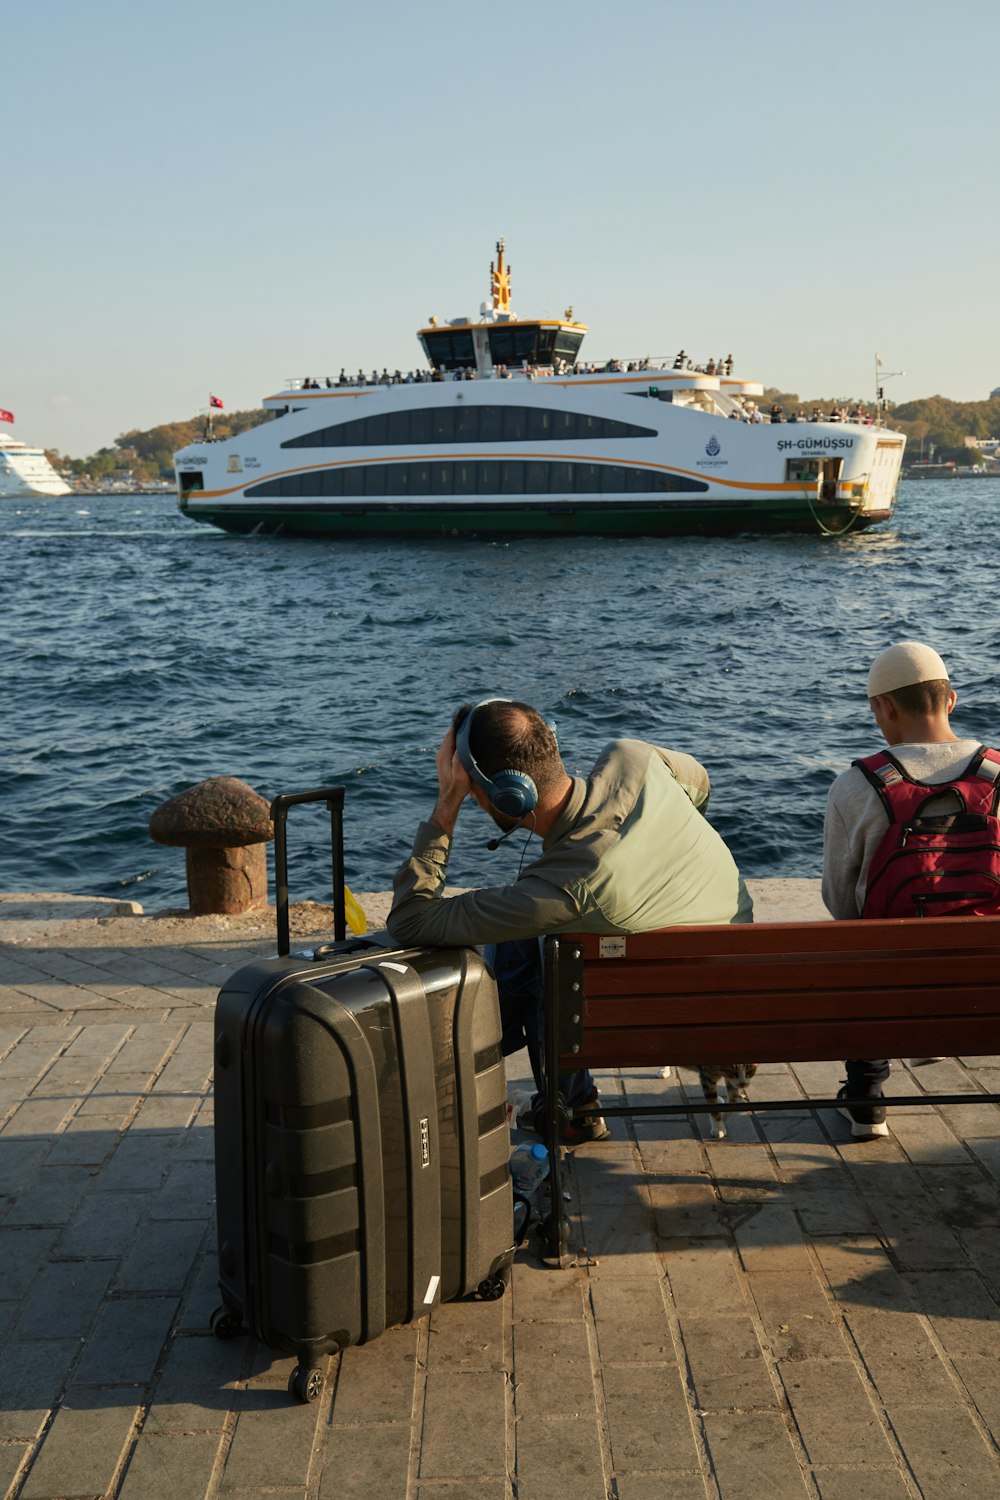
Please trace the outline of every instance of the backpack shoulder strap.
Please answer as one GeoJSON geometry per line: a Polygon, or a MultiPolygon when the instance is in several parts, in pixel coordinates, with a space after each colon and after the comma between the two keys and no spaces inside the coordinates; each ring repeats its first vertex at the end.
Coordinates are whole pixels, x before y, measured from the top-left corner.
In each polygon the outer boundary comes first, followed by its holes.
{"type": "Polygon", "coordinates": [[[903,782],[918,785],[889,751],[880,751],[866,757],[853,760],[852,765],[858,767],[878,795],[890,823],[897,821],[888,788],[903,782]]]}
{"type": "Polygon", "coordinates": [[[1000,799],[1000,754],[994,749],[980,745],[963,772],[962,777],[975,777],[992,783],[994,787],[994,794],[990,811],[992,815],[996,816],[1000,799]]]}

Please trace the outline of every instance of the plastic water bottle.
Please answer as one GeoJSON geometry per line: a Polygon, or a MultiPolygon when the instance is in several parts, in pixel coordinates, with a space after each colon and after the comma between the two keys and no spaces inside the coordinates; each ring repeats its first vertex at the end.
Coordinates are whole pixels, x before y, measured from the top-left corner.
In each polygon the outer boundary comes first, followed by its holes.
{"type": "Polygon", "coordinates": [[[515,1191],[521,1195],[530,1198],[549,1174],[549,1160],[547,1148],[539,1142],[531,1144],[523,1143],[517,1146],[510,1156],[510,1170],[515,1191]]]}

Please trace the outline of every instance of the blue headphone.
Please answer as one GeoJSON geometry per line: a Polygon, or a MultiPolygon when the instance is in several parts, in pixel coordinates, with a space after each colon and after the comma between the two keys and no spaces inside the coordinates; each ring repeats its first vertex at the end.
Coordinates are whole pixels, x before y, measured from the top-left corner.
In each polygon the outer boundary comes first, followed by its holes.
{"type": "Polygon", "coordinates": [[[478,765],[471,750],[470,741],[471,725],[476,712],[489,703],[515,701],[496,697],[482,700],[469,711],[456,734],[456,751],[461,764],[475,784],[486,792],[491,806],[499,813],[519,820],[535,810],[538,800],[537,789],[532,777],[513,768],[500,770],[488,777],[478,765]]]}

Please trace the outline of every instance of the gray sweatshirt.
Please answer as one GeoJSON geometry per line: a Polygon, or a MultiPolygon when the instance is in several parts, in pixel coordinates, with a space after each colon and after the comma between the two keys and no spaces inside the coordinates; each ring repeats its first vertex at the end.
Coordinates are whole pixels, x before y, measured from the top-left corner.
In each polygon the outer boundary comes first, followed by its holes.
{"type": "Polygon", "coordinates": [[[569,930],[609,933],[641,932],[672,925],[752,920],[752,904],[729,848],[697,809],[706,804],[710,788],[708,774],[694,758],[635,740],[616,740],[605,748],[587,779],[575,778],[568,804],[544,840],[539,857],[511,884],[442,897],[451,838],[433,822],[420,823],[411,855],[394,878],[394,898],[387,925],[394,939],[402,944],[473,945],[569,930]]]}
{"type": "MultiPolygon", "coordinates": [[[[858,919],[862,911],[870,861],[887,828],[887,817],[878,795],[859,768],[853,766],[835,778],[828,795],[824,831],[824,868],[821,893],[828,910],[836,919],[858,919]]],[[[934,785],[952,781],[966,766],[981,743],[972,739],[931,743],[905,743],[888,748],[912,778],[934,785]]]]}

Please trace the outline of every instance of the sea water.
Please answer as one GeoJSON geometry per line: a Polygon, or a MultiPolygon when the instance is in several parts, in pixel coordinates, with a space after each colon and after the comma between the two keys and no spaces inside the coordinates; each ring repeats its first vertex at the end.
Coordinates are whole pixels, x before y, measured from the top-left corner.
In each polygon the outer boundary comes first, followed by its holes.
{"type": "MultiPolygon", "coordinates": [[[[633,735],[696,754],[713,777],[710,815],[749,876],[813,876],[821,871],[823,806],[831,777],[879,743],[865,700],[866,666],[882,647],[905,636],[929,640],[948,661],[960,698],[954,721],[958,733],[1000,742],[996,673],[1000,629],[995,602],[1000,483],[987,480],[905,482],[892,524],[847,536],[743,536],[717,539],[321,540],[229,536],[181,517],[172,496],[74,496],[2,502],[3,554],[0,891],[70,891],[135,899],[151,910],[184,903],[184,851],[150,842],[148,817],[162,801],[208,776],[240,776],[263,795],[344,782],[348,882],[354,890],[384,889],[436,797],[435,752],[456,704],[487,695],[520,696],[555,718],[567,768],[582,775],[611,738],[633,735]]],[[[465,886],[514,879],[522,852],[520,835],[487,853],[492,826],[470,803],[460,817],[448,878],[465,886]]],[[[330,897],[327,825],[322,810],[293,809],[290,833],[292,897],[330,897]]]]}

